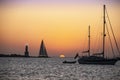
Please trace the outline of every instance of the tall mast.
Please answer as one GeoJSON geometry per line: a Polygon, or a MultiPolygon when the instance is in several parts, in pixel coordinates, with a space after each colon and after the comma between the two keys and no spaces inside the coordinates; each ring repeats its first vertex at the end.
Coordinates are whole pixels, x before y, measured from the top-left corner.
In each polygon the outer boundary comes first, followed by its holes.
{"type": "Polygon", "coordinates": [[[106,6],[104,4],[103,9],[103,54],[102,52],[104,58],[105,45],[105,35],[106,37],[105,28],[106,21],[105,18],[105,10],[106,6]]]}
{"type": "Polygon", "coordinates": [[[90,27],[89,25],[88,32],[88,40],[89,38],[88,43],[88,56],[90,56],[90,27]]]}
{"type": "Polygon", "coordinates": [[[88,53],[88,56],[90,56],[90,26],[88,26],[88,50],[86,51],[81,52],[83,53],[88,53]]]}

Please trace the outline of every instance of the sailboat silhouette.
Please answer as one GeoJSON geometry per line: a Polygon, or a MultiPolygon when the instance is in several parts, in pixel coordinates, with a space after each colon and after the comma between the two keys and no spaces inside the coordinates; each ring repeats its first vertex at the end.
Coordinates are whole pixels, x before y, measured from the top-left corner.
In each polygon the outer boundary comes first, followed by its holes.
{"type": "MultiPolygon", "coordinates": [[[[87,52],[88,54],[88,56],[83,56],[83,57],[78,59],[78,63],[81,64],[95,64],[108,65],[113,65],[119,60],[117,58],[109,59],[105,58],[105,39],[106,35],[105,31],[106,27],[106,21],[105,17],[106,7],[104,4],[103,9],[104,12],[102,13],[104,14],[103,19],[103,48],[102,46],[103,50],[101,53],[99,53],[94,55],[90,55],[90,26],[89,29],[89,36],[88,34],[89,40],[88,39],[89,42],[88,49],[89,50],[85,51],[82,52],[85,53],[87,52]],[[98,57],[98,55],[99,55],[99,56],[98,57]]],[[[115,40],[116,40],[116,39],[115,38],[115,40]]]]}
{"type": "Polygon", "coordinates": [[[48,56],[46,48],[43,40],[41,42],[39,54],[39,57],[46,57],[47,59],[48,56]]]}

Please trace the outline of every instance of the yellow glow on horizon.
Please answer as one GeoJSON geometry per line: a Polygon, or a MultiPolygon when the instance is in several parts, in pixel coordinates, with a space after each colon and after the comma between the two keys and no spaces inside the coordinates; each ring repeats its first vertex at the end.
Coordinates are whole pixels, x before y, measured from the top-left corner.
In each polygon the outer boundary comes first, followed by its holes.
{"type": "Polygon", "coordinates": [[[65,58],[65,55],[61,54],[60,57],[61,58],[65,58]]]}

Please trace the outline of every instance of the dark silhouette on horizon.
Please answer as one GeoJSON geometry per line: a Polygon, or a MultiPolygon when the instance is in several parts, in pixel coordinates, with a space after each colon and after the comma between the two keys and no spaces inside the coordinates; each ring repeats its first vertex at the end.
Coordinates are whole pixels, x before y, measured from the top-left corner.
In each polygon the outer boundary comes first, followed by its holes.
{"type": "Polygon", "coordinates": [[[39,57],[43,57],[44,59],[44,57],[48,58],[48,56],[46,48],[43,40],[41,42],[39,54],[39,57]]]}
{"type": "Polygon", "coordinates": [[[25,57],[29,57],[28,45],[26,45],[25,48],[25,57]]]}
{"type": "Polygon", "coordinates": [[[30,56],[29,53],[28,49],[28,45],[25,46],[25,51],[23,55],[17,54],[0,54],[0,57],[23,57],[36,58],[51,58],[49,57],[48,56],[47,51],[44,43],[42,39],[39,52],[39,56],[30,56]]]}
{"type": "Polygon", "coordinates": [[[24,57],[24,55],[16,54],[0,54],[0,57],[24,57]]]}
{"type": "MultiPolygon", "coordinates": [[[[90,34],[90,27],[89,25],[88,32],[88,50],[83,52],[84,53],[86,53],[87,51],[88,55],[89,56],[83,56],[83,57],[78,59],[78,63],[81,64],[96,64],[99,65],[97,64],[102,65],[114,65],[118,60],[119,59],[115,58],[115,55],[114,58],[109,59],[109,58],[106,57],[105,59],[105,43],[106,33],[108,32],[108,36],[110,41],[110,45],[112,42],[111,41],[111,37],[108,30],[106,23],[106,14],[108,19],[110,18],[109,17],[106,9],[106,5],[103,5],[103,36],[102,34],[103,39],[102,42],[103,40],[102,45],[102,52],[101,53],[93,54],[93,55],[89,53],[91,53],[90,50],[90,37],[91,39],[90,34]],[[106,31],[107,29],[107,32],[106,31]]],[[[114,37],[115,42],[116,40],[116,39],[114,35],[114,33],[115,32],[112,32],[112,34],[114,37]]],[[[110,20],[109,20],[109,24],[112,24],[110,22],[110,20]]],[[[112,31],[113,31],[112,29],[112,26],[110,25],[112,31]]],[[[117,41],[116,44],[116,46],[118,49],[117,45],[117,41]]],[[[113,48],[113,46],[111,45],[112,50],[113,48]]],[[[118,51],[119,53],[119,48],[118,51]]],[[[114,52],[112,53],[114,54],[114,52]]]]}

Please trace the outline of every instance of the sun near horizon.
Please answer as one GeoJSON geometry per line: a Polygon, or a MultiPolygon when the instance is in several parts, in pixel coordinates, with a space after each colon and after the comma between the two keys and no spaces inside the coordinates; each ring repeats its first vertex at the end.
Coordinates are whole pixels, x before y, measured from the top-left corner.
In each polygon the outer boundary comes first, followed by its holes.
{"type": "Polygon", "coordinates": [[[61,54],[59,57],[61,58],[65,58],[65,55],[61,54]]]}

